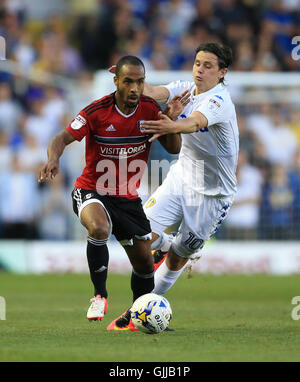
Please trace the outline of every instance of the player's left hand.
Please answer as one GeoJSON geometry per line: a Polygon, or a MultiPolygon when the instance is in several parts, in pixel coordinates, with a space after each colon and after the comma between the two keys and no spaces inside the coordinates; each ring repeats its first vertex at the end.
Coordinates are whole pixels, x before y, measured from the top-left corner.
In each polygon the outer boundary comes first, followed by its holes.
{"type": "Polygon", "coordinates": [[[160,111],[159,115],[161,119],[160,120],[152,121],[143,121],[141,125],[141,129],[144,134],[153,134],[153,135],[149,140],[149,142],[153,142],[156,139],[163,135],[169,134],[171,133],[175,133],[174,128],[174,122],[166,115],[161,112],[160,111]]]}

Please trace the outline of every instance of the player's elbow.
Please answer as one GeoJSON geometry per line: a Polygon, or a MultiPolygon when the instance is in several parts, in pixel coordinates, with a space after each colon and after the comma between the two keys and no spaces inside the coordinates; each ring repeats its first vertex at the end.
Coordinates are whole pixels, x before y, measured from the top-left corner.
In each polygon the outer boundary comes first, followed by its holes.
{"type": "Polygon", "coordinates": [[[195,132],[202,128],[203,128],[207,127],[208,123],[208,121],[206,117],[201,113],[200,112],[196,112],[192,114],[193,115],[189,118],[190,120],[190,126],[191,132],[195,132]]]}
{"type": "Polygon", "coordinates": [[[166,151],[170,154],[178,154],[180,152],[180,148],[175,148],[171,147],[173,148],[166,148],[166,151]]]}
{"type": "Polygon", "coordinates": [[[169,147],[169,150],[167,150],[169,154],[178,154],[180,151],[181,147],[181,143],[176,143],[178,144],[172,145],[173,146],[169,147]]]}

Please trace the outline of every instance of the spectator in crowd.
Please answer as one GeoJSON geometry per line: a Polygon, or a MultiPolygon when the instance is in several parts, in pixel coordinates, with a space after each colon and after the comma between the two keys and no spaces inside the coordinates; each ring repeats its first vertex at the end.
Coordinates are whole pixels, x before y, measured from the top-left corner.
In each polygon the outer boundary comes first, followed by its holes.
{"type": "Polygon", "coordinates": [[[248,155],[246,151],[240,149],[237,170],[237,176],[238,188],[234,203],[233,204],[230,213],[224,223],[226,234],[226,239],[233,240],[256,240],[258,235],[257,234],[259,219],[259,214],[261,193],[262,183],[263,179],[258,169],[253,166],[249,163],[248,155]]]}
{"type": "Polygon", "coordinates": [[[37,173],[41,164],[45,162],[46,158],[46,154],[44,148],[38,144],[36,137],[28,133],[23,136],[23,141],[16,153],[19,160],[22,164],[23,170],[33,173],[37,173]]]}
{"type": "Polygon", "coordinates": [[[246,118],[247,129],[253,132],[253,133],[257,138],[262,145],[267,149],[269,142],[270,137],[272,136],[273,130],[273,124],[272,119],[273,109],[271,104],[267,102],[257,105],[256,109],[251,112],[246,118]]]}
{"type": "Polygon", "coordinates": [[[293,131],[289,128],[281,111],[280,108],[274,108],[272,118],[273,127],[271,137],[270,135],[266,146],[267,152],[267,156],[271,163],[281,163],[288,167],[292,165],[293,159],[298,147],[297,139],[293,131]]]}
{"type": "Polygon", "coordinates": [[[44,102],[43,106],[42,113],[51,123],[53,127],[52,128],[58,131],[64,128],[65,124],[69,117],[67,113],[68,107],[66,100],[60,90],[53,86],[44,86],[44,102]]]}
{"type": "Polygon", "coordinates": [[[175,51],[171,56],[170,61],[171,70],[185,70],[185,68],[189,69],[192,65],[194,58],[194,49],[195,45],[194,40],[192,33],[188,33],[184,35],[179,39],[179,43],[176,50],[175,51]]]}
{"type": "Polygon", "coordinates": [[[46,240],[66,240],[68,237],[69,221],[68,217],[70,213],[69,202],[69,195],[65,186],[65,179],[64,174],[60,172],[53,181],[48,183],[42,188],[40,201],[41,201],[38,221],[39,233],[41,237],[46,240]]]}
{"type": "Polygon", "coordinates": [[[291,165],[293,156],[298,149],[297,139],[294,133],[285,121],[282,111],[278,105],[270,106],[272,105],[266,103],[262,105],[259,113],[254,113],[247,118],[247,125],[250,130],[254,132],[265,148],[266,154],[266,159],[273,163],[283,163],[287,166],[291,165]]]}
{"type": "Polygon", "coordinates": [[[242,114],[238,115],[239,136],[240,150],[244,151],[246,154],[250,162],[252,165],[256,158],[256,149],[259,143],[258,139],[254,131],[248,128],[245,116],[244,117],[242,114]]]}
{"type": "Polygon", "coordinates": [[[217,34],[220,33],[223,26],[221,21],[215,15],[214,3],[213,0],[201,1],[203,0],[197,0],[194,5],[195,13],[193,19],[191,20],[190,27],[192,29],[197,26],[203,26],[207,30],[214,32],[217,34]]]}
{"type": "Polygon", "coordinates": [[[190,24],[193,19],[195,13],[194,9],[194,5],[191,1],[177,0],[169,0],[171,1],[161,3],[159,9],[160,16],[162,20],[168,20],[168,29],[169,35],[178,41],[179,37],[187,32],[189,28],[190,24]]]}
{"type": "Polygon", "coordinates": [[[158,37],[154,40],[153,44],[153,48],[151,54],[151,63],[153,70],[170,70],[169,62],[168,57],[168,53],[166,53],[166,50],[168,45],[159,37],[158,37]]]}
{"type": "Polygon", "coordinates": [[[0,85],[0,124],[1,128],[5,130],[11,139],[18,128],[19,119],[21,118],[22,112],[21,106],[19,104],[13,97],[12,89],[10,84],[6,82],[2,82],[0,85]]]}
{"type": "Polygon", "coordinates": [[[50,140],[57,131],[57,127],[49,117],[44,115],[44,111],[45,99],[43,98],[31,98],[31,110],[27,115],[24,122],[24,134],[29,134],[34,136],[41,147],[46,148],[50,140]]]}
{"type": "Polygon", "coordinates": [[[30,71],[34,62],[35,62],[37,54],[36,50],[34,48],[33,39],[30,33],[25,31],[21,35],[17,45],[15,47],[12,54],[15,61],[19,64],[21,71],[28,74],[30,71]]]}
{"type": "Polygon", "coordinates": [[[236,61],[233,67],[233,70],[240,71],[251,71],[255,63],[255,55],[253,46],[250,41],[249,39],[238,41],[235,47],[235,51],[236,61]]]}
{"type": "Polygon", "coordinates": [[[150,32],[146,27],[142,26],[133,31],[132,38],[127,41],[126,46],[126,54],[134,55],[140,58],[144,62],[146,69],[152,70],[153,66],[150,61],[149,58],[152,48],[150,44],[151,37],[150,32]]]}
{"type": "Polygon", "coordinates": [[[298,147],[299,149],[300,141],[300,111],[298,107],[297,106],[290,108],[290,114],[289,112],[290,117],[288,121],[287,122],[288,126],[291,130],[295,136],[297,140],[298,147]]]}
{"type": "Polygon", "coordinates": [[[85,105],[91,102],[94,98],[94,93],[93,84],[94,86],[93,76],[92,72],[86,70],[79,73],[76,77],[76,82],[73,89],[68,95],[68,102],[65,109],[66,115],[64,115],[62,119],[63,121],[63,128],[66,124],[65,119],[66,118],[70,121],[70,115],[74,115],[77,110],[81,110],[85,105]],[[76,88],[80,88],[80,92],[76,92],[76,88]]]}
{"type": "Polygon", "coordinates": [[[36,223],[36,219],[39,202],[38,186],[36,181],[35,176],[32,172],[24,171],[21,162],[15,154],[12,159],[10,168],[0,173],[0,219],[2,222],[3,229],[2,234],[4,239],[34,239],[38,238],[36,223]]]}
{"type": "Polygon", "coordinates": [[[12,157],[13,154],[12,149],[9,144],[10,140],[9,135],[6,130],[2,129],[0,129],[0,174],[5,171],[9,171],[12,157]]]}
{"type": "Polygon", "coordinates": [[[299,227],[299,221],[300,217],[299,213],[300,199],[300,181],[299,174],[288,172],[285,166],[281,164],[273,164],[270,178],[266,180],[262,190],[262,195],[260,209],[260,238],[268,240],[282,240],[293,239],[297,233],[294,228],[299,227]]]}
{"type": "Polygon", "coordinates": [[[273,0],[265,11],[262,16],[261,25],[261,35],[264,39],[272,41],[273,46],[273,50],[275,54],[280,60],[282,64],[282,69],[286,70],[293,67],[293,63],[291,57],[291,51],[293,47],[291,41],[293,36],[294,26],[294,18],[290,10],[286,6],[286,2],[283,0],[273,0]]]}

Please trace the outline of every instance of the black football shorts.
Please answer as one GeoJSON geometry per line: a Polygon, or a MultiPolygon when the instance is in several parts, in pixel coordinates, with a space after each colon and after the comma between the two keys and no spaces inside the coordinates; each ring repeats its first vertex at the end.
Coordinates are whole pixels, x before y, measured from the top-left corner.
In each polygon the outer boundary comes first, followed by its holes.
{"type": "Polygon", "coordinates": [[[72,192],[73,205],[73,209],[76,215],[80,218],[80,215],[82,208],[96,200],[103,206],[107,213],[111,224],[111,229],[117,240],[125,245],[127,240],[129,241],[136,237],[140,239],[147,240],[151,240],[151,228],[150,223],[145,214],[143,208],[141,198],[131,199],[107,195],[101,195],[93,190],[87,190],[78,188],[74,188],[72,192]]]}

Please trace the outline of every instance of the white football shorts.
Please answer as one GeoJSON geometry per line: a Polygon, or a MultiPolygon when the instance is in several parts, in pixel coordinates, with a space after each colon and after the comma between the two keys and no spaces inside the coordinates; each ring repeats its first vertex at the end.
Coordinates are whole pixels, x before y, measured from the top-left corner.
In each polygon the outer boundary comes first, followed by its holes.
{"type": "Polygon", "coordinates": [[[169,227],[174,225],[178,227],[178,232],[172,243],[172,248],[179,256],[192,259],[200,257],[194,255],[202,249],[205,243],[218,229],[223,221],[226,217],[234,199],[234,195],[226,196],[209,196],[195,191],[187,185],[178,177],[178,173],[171,167],[170,171],[163,182],[151,196],[144,205],[144,210],[147,217],[150,221],[152,232],[160,235],[169,227]]]}

